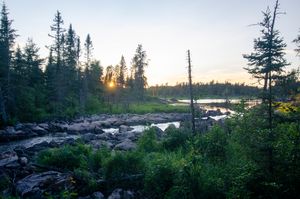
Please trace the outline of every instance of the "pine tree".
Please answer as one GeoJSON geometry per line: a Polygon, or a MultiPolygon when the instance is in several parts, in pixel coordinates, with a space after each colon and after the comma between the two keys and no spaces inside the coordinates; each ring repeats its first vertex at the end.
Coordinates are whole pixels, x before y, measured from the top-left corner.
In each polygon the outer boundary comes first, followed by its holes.
{"type": "Polygon", "coordinates": [[[122,55],[120,63],[118,66],[119,66],[119,70],[117,78],[117,83],[120,88],[124,88],[125,87],[126,79],[125,79],[127,71],[127,68],[124,56],[122,55]]]}
{"type": "Polygon", "coordinates": [[[62,112],[62,108],[64,96],[63,90],[64,91],[63,79],[64,77],[62,71],[63,71],[62,66],[63,68],[63,61],[62,57],[64,49],[64,35],[65,29],[62,27],[64,23],[62,19],[61,14],[58,10],[53,21],[54,22],[52,26],[51,25],[51,30],[54,34],[53,35],[49,34],[49,35],[52,39],[53,37],[54,43],[50,48],[52,51],[53,60],[52,61],[55,66],[55,72],[50,81],[49,77],[51,76],[48,76],[48,82],[53,85],[53,87],[54,91],[50,91],[49,93],[54,93],[54,96],[55,95],[53,99],[55,99],[53,104],[54,106],[54,113],[58,113],[62,112]]]}
{"type": "Polygon", "coordinates": [[[145,75],[145,68],[148,64],[147,56],[145,51],[143,49],[141,44],[137,46],[136,53],[134,56],[132,60],[132,65],[134,73],[134,82],[133,86],[134,88],[134,93],[138,100],[143,100],[145,95],[145,88],[147,85],[147,79],[145,75]]]}
{"type": "Polygon", "coordinates": [[[273,128],[273,108],[272,110],[273,93],[272,89],[274,81],[280,76],[283,71],[283,68],[288,65],[288,64],[285,58],[285,52],[284,52],[286,45],[280,35],[279,31],[275,29],[275,24],[278,13],[279,5],[279,1],[277,0],[275,6],[273,13],[268,8],[266,12],[263,12],[264,18],[263,22],[259,23],[262,28],[261,32],[262,36],[259,38],[254,40],[254,52],[249,55],[243,55],[248,61],[249,67],[245,69],[256,78],[264,80],[264,90],[263,103],[267,102],[267,106],[268,134],[268,140],[265,141],[268,143],[267,150],[267,158],[269,173],[272,175],[274,171],[273,151],[274,151],[272,143],[274,139],[273,128]]]}
{"type": "Polygon", "coordinates": [[[295,50],[298,56],[300,56],[300,32],[299,30],[299,34],[295,40],[292,41],[296,44],[297,48],[295,50]]]}
{"type": "MultiPolygon", "coordinates": [[[[45,81],[44,74],[41,68],[43,61],[39,56],[39,49],[33,41],[29,39],[24,48],[22,53],[21,64],[23,61],[24,68],[24,72],[22,77],[23,81],[22,86],[18,79],[15,80],[15,82],[19,87],[18,91],[14,93],[16,93],[17,114],[17,118],[23,121],[34,121],[40,118],[44,114],[45,100],[45,81]]],[[[20,63],[19,58],[20,60],[19,56],[16,52],[15,64],[20,63]]],[[[21,68],[16,66],[13,68],[21,68]]]]}
{"type": "Polygon", "coordinates": [[[245,69],[256,78],[264,81],[263,86],[264,94],[263,98],[265,101],[266,97],[267,90],[271,88],[272,80],[283,71],[283,68],[288,65],[286,59],[284,58],[286,45],[283,40],[278,30],[275,30],[275,25],[276,19],[278,12],[278,8],[279,4],[277,0],[273,16],[269,8],[268,8],[266,12],[263,12],[264,20],[259,24],[262,28],[261,32],[262,36],[254,40],[254,52],[247,55],[242,56],[248,60],[248,67],[245,69]]]}
{"type": "Polygon", "coordinates": [[[14,108],[13,97],[11,92],[10,77],[11,64],[12,60],[13,47],[15,42],[16,34],[16,30],[12,28],[12,20],[9,19],[8,16],[9,13],[5,4],[3,3],[1,12],[0,33],[0,122],[6,122],[9,120],[14,108]]]}

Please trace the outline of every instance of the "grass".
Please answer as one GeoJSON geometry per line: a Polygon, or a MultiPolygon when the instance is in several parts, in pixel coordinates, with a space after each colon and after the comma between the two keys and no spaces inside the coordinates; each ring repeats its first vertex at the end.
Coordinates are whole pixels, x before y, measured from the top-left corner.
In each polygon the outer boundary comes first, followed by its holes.
{"type": "Polygon", "coordinates": [[[157,102],[145,102],[141,103],[132,103],[127,105],[121,104],[108,104],[102,105],[99,107],[95,107],[88,112],[88,114],[92,114],[107,113],[114,114],[133,113],[137,114],[154,113],[185,113],[189,112],[189,107],[185,106],[174,106],[157,102]]]}

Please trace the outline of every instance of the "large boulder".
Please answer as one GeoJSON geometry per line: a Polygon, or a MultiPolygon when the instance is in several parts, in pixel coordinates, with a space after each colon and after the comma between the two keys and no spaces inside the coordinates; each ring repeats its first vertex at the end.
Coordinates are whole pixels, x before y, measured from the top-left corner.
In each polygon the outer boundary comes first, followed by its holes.
{"type": "Polygon", "coordinates": [[[120,189],[115,189],[108,198],[109,199],[133,199],[134,197],[134,193],[131,191],[120,189]]]}
{"type": "Polygon", "coordinates": [[[16,190],[19,195],[23,198],[45,198],[45,193],[52,195],[59,193],[63,190],[67,188],[68,190],[72,190],[73,186],[72,178],[69,175],[54,171],[49,171],[37,174],[32,174],[20,180],[16,183],[16,190]]]}
{"type": "Polygon", "coordinates": [[[81,138],[84,142],[89,143],[91,141],[96,139],[98,137],[96,135],[91,133],[89,133],[82,135],[81,138]]]}
{"type": "Polygon", "coordinates": [[[119,128],[119,133],[122,133],[127,132],[133,130],[133,128],[129,126],[123,125],[122,124],[119,128]]]}
{"type": "Polygon", "coordinates": [[[116,145],[114,149],[116,150],[120,150],[127,151],[132,150],[136,148],[136,144],[132,141],[128,139],[125,139],[124,141],[119,144],[116,145]]]}
{"type": "Polygon", "coordinates": [[[134,141],[137,140],[137,137],[135,133],[130,131],[129,132],[117,133],[115,135],[116,139],[120,141],[124,141],[125,139],[129,139],[134,141]]]}
{"type": "Polygon", "coordinates": [[[13,127],[8,127],[4,130],[1,130],[0,133],[0,142],[6,142],[15,140],[19,140],[28,138],[33,137],[39,135],[36,133],[28,131],[30,132],[28,132],[21,130],[17,130],[13,127]]]}
{"type": "Polygon", "coordinates": [[[80,197],[77,199],[105,199],[104,195],[100,192],[94,192],[93,194],[88,196],[80,197]]]}
{"type": "Polygon", "coordinates": [[[17,164],[18,162],[18,157],[16,153],[14,152],[6,152],[1,154],[0,155],[0,168],[3,167],[7,167],[8,165],[17,164]]]}

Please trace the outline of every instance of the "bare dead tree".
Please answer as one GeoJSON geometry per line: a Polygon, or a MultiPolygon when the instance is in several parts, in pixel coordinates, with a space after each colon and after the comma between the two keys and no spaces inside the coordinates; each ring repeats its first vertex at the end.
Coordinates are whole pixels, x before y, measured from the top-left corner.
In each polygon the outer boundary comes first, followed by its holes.
{"type": "Polygon", "coordinates": [[[192,131],[194,135],[195,133],[195,113],[194,104],[193,89],[192,80],[191,69],[191,65],[190,50],[188,50],[188,75],[189,81],[190,97],[190,101],[191,115],[192,131]]]}

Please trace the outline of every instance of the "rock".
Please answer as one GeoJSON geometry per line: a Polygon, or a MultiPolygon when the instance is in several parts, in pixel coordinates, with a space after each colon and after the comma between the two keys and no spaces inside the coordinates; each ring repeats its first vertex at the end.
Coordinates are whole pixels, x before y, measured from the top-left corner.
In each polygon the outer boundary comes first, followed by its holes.
{"type": "Polygon", "coordinates": [[[16,164],[18,160],[18,157],[16,153],[14,152],[4,152],[6,153],[2,153],[0,156],[0,168],[3,167],[7,167],[9,165],[16,164]]]}
{"type": "Polygon", "coordinates": [[[28,159],[25,157],[20,157],[19,160],[20,165],[22,166],[26,166],[28,163],[28,159]]]}
{"type": "Polygon", "coordinates": [[[78,199],[94,199],[90,196],[84,196],[82,197],[78,197],[78,199]]]}
{"type": "Polygon", "coordinates": [[[134,193],[130,191],[126,191],[121,189],[115,189],[108,198],[109,199],[133,199],[134,197],[134,193]]]}
{"type": "Polygon", "coordinates": [[[111,147],[115,146],[110,142],[102,140],[93,140],[89,143],[91,144],[93,148],[98,149],[104,148],[111,149],[113,148],[111,147]]]}
{"type": "Polygon", "coordinates": [[[114,149],[117,150],[122,150],[126,151],[135,149],[136,148],[136,144],[130,140],[129,139],[125,139],[122,143],[116,145],[114,149]]]}
{"type": "Polygon", "coordinates": [[[33,126],[29,129],[32,131],[38,134],[39,135],[44,135],[48,134],[48,131],[43,128],[39,126],[35,126],[37,125],[33,126]]]}
{"type": "Polygon", "coordinates": [[[38,134],[31,132],[26,132],[22,130],[16,130],[12,127],[7,127],[4,131],[0,131],[0,142],[5,142],[9,141],[25,139],[27,138],[36,136],[38,134]]]}
{"type": "Polygon", "coordinates": [[[95,135],[96,134],[101,134],[105,132],[99,127],[95,127],[94,130],[95,135]]]}
{"type": "Polygon", "coordinates": [[[216,116],[223,115],[223,113],[219,110],[221,109],[216,109],[218,110],[208,110],[206,113],[206,117],[211,116],[216,116]]]}
{"type": "Polygon", "coordinates": [[[122,133],[127,132],[133,130],[133,128],[129,126],[123,125],[122,124],[119,128],[119,133],[122,133]]]}
{"type": "Polygon", "coordinates": [[[92,198],[95,199],[104,199],[105,198],[103,194],[100,192],[95,192],[92,194],[92,198]]]}
{"type": "Polygon", "coordinates": [[[128,131],[130,132],[116,133],[115,135],[117,140],[122,141],[126,140],[124,139],[129,139],[133,141],[136,140],[137,140],[137,135],[136,137],[135,133],[128,131]]]}
{"type": "Polygon", "coordinates": [[[46,141],[43,141],[43,142],[36,144],[26,149],[29,151],[31,151],[35,152],[40,151],[44,149],[49,147],[50,144],[46,141]]]}
{"type": "Polygon", "coordinates": [[[81,138],[84,142],[91,142],[89,141],[94,140],[98,137],[96,135],[91,133],[89,133],[82,135],[81,138]]]}
{"type": "Polygon", "coordinates": [[[45,123],[40,123],[38,126],[48,131],[49,129],[49,124],[45,123]]]}
{"type": "Polygon", "coordinates": [[[73,188],[71,179],[69,175],[54,171],[49,171],[37,174],[32,174],[20,180],[16,183],[16,190],[19,195],[23,198],[44,198],[43,195],[46,191],[47,193],[48,194],[53,195],[60,192],[66,188],[68,188],[68,190],[72,190],[72,188],[73,188]]]}
{"type": "Polygon", "coordinates": [[[104,133],[99,135],[97,135],[97,139],[105,140],[114,139],[114,135],[112,133],[108,132],[104,133]]]}

